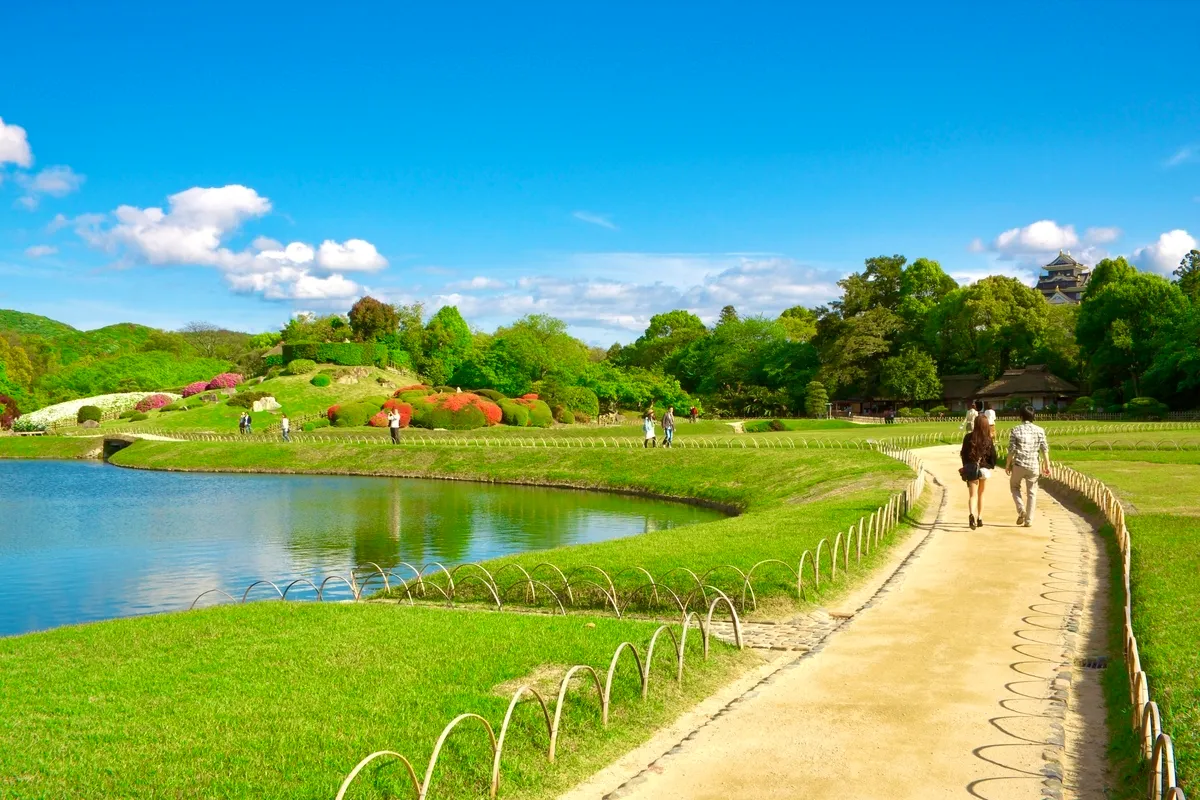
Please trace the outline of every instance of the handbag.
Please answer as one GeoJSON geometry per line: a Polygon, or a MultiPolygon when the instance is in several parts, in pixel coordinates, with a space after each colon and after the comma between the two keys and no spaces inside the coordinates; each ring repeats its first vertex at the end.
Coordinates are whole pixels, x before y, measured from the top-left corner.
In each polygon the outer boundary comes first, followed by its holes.
{"type": "Polygon", "coordinates": [[[964,482],[979,480],[980,476],[980,465],[976,462],[971,462],[959,468],[960,476],[964,482]]]}

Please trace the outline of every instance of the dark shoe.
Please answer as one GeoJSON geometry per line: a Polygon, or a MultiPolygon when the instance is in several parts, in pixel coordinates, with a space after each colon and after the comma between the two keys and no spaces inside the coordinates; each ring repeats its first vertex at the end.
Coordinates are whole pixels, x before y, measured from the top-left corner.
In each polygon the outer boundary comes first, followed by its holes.
{"type": "Polygon", "coordinates": [[[1025,524],[1025,516],[1023,513],[1019,513],[1016,521],[1016,525],[1021,526],[1025,524]]]}
{"type": "Polygon", "coordinates": [[[981,517],[979,517],[976,522],[978,528],[979,527],[980,528],[984,526],[984,525],[983,521],[981,517]]]}
{"type": "Polygon", "coordinates": [[[969,525],[972,530],[976,529],[977,525],[974,515],[969,515],[969,525]]]}

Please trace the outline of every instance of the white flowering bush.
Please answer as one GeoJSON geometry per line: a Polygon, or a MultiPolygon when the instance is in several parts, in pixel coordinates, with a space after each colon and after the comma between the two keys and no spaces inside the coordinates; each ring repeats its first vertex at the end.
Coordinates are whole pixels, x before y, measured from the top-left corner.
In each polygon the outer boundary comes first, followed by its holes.
{"type": "Polygon", "coordinates": [[[86,405],[99,407],[104,415],[116,414],[133,409],[138,402],[153,394],[165,394],[173,401],[180,399],[178,394],[147,392],[135,392],[131,393],[118,393],[78,399],[45,407],[25,415],[19,419],[27,420],[29,425],[48,426],[64,421],[75,422],[79,408],[86,405]]]}

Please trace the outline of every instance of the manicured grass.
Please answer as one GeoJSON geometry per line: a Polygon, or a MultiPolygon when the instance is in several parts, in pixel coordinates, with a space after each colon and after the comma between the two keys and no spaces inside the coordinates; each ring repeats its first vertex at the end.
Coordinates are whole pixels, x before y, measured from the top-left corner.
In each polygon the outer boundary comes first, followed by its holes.
{"type": "MultiPolygon", "coordinates": [[[[363,757],[380,748],[398,751],[411,759],[420,777],[440,730],[465,710],[480,713],[498,729],[512,692],[494,689],[550,665],[591,664],[603,673],[619,642],[631,640],[643,653],[655,625],[609,618],[552,617],[411,608],[389,604],[262,603],[93,624],[0,640],[0,796],[17,798],[206,797],[333,798],[343,776],[363,757]]],[[[609,728],[601,728],[595,689],[579,681],[565,706],[556,764],[545,761],[546,727],[533,703],[523,705],[507,741],[501,776],[501,797],[550,798],[640,741],[758,657],[716,643],[707,663],[700,657],[700,636],[690,635],[684,683],[675,684],[668,638],[657,646],[648,701],[642,702],[632,662],[617,668],[609,728]]],[[[486,797],[491,763],[485,732],[465,726],[452,735],[440,760],[433,793],[436,797],[486,797]]],[[[398,763],[365,771],[349,796],[356,798],[409,797],[398,763]]]]}
{"type": "MultiPolygon", "coordinates": [[[[873,451],[753,450],[637,450],[546,448],[399,448],[333,443],[287,446],[278,444],[139,442],[115,455],[112,463],[132,467],[224,471],[312,472],[458,478],[626,490],[707,501],[743,511],[738,517],[611,541],[538,552],[489,563],[491,567],[515,561],[529,569],[545,560],[564,570],[589,564],[613,573],[639,566],[658,578],[678,566],[703,574],[711,568],[732,565],[745,570],[764,559],[778,558],[795,565],[803,552],[868,516],[911,478],[911,471],[901,463],[873,451]]],[[[774,567],[754,579],[759,597],[795,598],[795,578],[774,567]]],[[[710,577],[709,581],[740,596],[741,582],[731,570],[710,577]]],[[[695,584],[678,572],[667,582],[686,594],[695,584]]],[[[647,583],[643,574],[626,573],[626,590],[647,583]]],[[[811,598],[842,587],[841,581],[832,586],[826,581],[811,598]]]]}
{"type": "Polygon", "coordinates": [[[9,459],[68,459],[83,458],[103,444],[101,438],[85,437],[24,436],[1,436],[0,441],[0,458],[9,459]]]}
{"type": "MultiPolygon", "coordinates": [[[[1173,736],[1180,782],[1190,795],[1200,787],[1200,614],[1195,613],[1200,606],[1200,453],[1137,452],[1101,453],[1065,453],[1060,459],[1087,474],[1102,480],[1130,505],[1126,520],[1133,540],[1131,571],[1133,624],[1139,643],[1141,660],[1162,713],[1164,730],[1173,736]]],[[[1128,726],[1127,718],[1117,722],[1128,726]]]]}
{"type": "Polygon", "coordinates": [[[748,433],[759,433],[774,432],[770,426],[774,422],[782,423],[787,431],[814,431],[847,430],[857,429],[861,431],[863,426],[841,419],[781,419],[779,420],[752,420],[744,422],[744,431],[748,433]]]}

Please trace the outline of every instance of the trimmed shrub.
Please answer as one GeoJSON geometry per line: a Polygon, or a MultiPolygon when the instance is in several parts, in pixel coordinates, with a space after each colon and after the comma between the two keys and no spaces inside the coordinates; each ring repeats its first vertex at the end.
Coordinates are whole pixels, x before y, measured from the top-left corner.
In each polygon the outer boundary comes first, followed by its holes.
{"type": "Polygon", "coordinates": [[[28,432],[45,431],[47,427],[45,423],[38,422],[26,416],[17,418],[13,420],[11,429],[15,432],[28,432]]]}
{"type": "Polygon", "coordinates": [[[457,391],[456,387],[454,387],[443,385],[438,386],[433,386],[433,393],[445,394],[449,394],[456,393],[457,391]]]}
{"type": "Polygon", "coordinates": [[[574,414],[564,406],[560,405],[553,408],[553,415],[555,420],[561,424],[574,424],[574,414]]]}
{"type": "Polygon", "coordinates": [[[367,424],[371,427],[382,428],[386,428],[389,426],[389,422],[387,418],[387,412],[381,410],[370,417],[367,424]]]}
{"type": "Polygon", "coordinates": [[[943,405],[939,405],[929,409],[928,414],[932,416],[942,416],[946,415],[949,411],[948,407],[943,405]]]}
{"type": "Polygon", "coordinates": [[[524,400],[535,401],[539,399],[539,395],[535,393],[528,393],[523,395],[518,399],[524,400]]]}
{"type": "Polygon", "coordinates": [[[340,407],[340,404],[336,404],[329,407],[326,412],[326,417],[331,423],[340,407]]]}
{"type": "Polygon", "coordinates": [[[1014,397],[1008,399],[1005,403],[1002,410],[1010,412],[1018,412],[1026,406],[1032,404],[1028,398],[1014,397]]]}
{"type": "Polygon", "coordinates": [[[303,432],[311,432],[318,429],[329,427],[330,423],[328,419],[316,419],[305,423],[302,427],[303,432]]]}
{"type": "Polygon", "coordinates": [[[528,410],[529,416],[529,425],[533,427],[550,428],[554,420],[553,413],[548,405],[543,401],[537,399],[536,395],[531,398],[527,396],[518,399],[517,402],[528,410]]]}
{"type": "Polygon", "coordinates": [[[273,366],[268,369],[265,376],[267,379],[271,379],[283,374],[283,366],[273,366]]]}
{"type": "Polygon", "coordinates": [[[779,432],[787,430],[787,425],[783,420],[777,419],[772,419],[767,424],[767,430],[772,431],[779,432]]]}
{"type": "Polygon", "coordinates": [[[385,413],[390,410],[395,410],[399,412],[400,416],[400,428],[406,428],[410,425],[413,414],[413,408],[409,403],[400,401],[393,399],[389,399],[383,405],[382,411],[385,413]]]}
{"type": "Polygon", "coordinates": [[[363,402],[357,402],[334,407],[331,421],[334,427],[361,427],[367,425],[370,420],[379,410],[379,405],[363,402]]]}
{"type": "Polygon", "coordinates": [[[1166,419],[1169,410],[1165,404],[1151,397],[1136,397],[1125,403],[1125,414],[1130,417],[1141,419],[1166,419]]]}
{"type": "Polygon", "coordinates": [[[491,400],[498,403],[508,398],[502,393],[493,389],[475,389],[473,393],[491,400]]]}
{"type": "Polygon", "coordinates": [[[261,391],[247,391],[238,394],[230,398],[227,404],[232,407],[239,407],[248,409],[252,408],[254,402],[270,396],[270,393],[261,391]]]}
{"type": "Polygon", "coordinates": [[[232,388],[243,382],[243,375],[236,373],[222,373],[215,376],[207,384],[206,389],[213,390],[232,388]]]}
{"type": "Polygon", "coordinates": [[[282,362],[288,364],[297,359],[307,359],[319,363],[331,363],[343,366],[377,366],[382,367],[387,365],[389,356],[387,347],[382,344],[371,342],[364,343],[360,342],[301,342],[283,345],[282,362]]]}
{"type": "Polygon", "coordinates": [[[268,374],[271,368],[283,368],[283,358],[282,354],[270,354],[263,357],[263,364],[268,370],[268,374]]]}
{"type": "Polygon", "coordinates": [[[139,411],[135,411],[130,415],[128,419],[132,421],[143,421],[149,418],[148,414],[139,411]]]}
{"type": "Polygon", "coordinates": [[[187,410],[187,406],[180,401],[176,401],[160,408],[160,412],[180,411],[187,410]]]}
{"type": "Polygon", "coordinates": [[[331,385],[332,381],[329,375],[323,374],[319,374],[310,379],[310,384],[317,387],[327,387],[331,385]]]}
{"type": "Polygon", "coordinates": [[[132,409],[128,410],[119,414],[118,419],[122,419],[127,420],[132,418],[135,414],[140,413],[132,409]]]}
{"type": "Polygon", "coordinates": [[[0,429],[11,429],[14,423],[21,415],[17,402],[11,397],[0,393],[0,429]]]}
{"type": "Polygon", "coordinates": [[[172,402],[171,398],[163,394],[153,394],[144,398],[135,405],[135,410],[139,412],[146,412],[162,408],[172,402]]]}
{"type": "Polygon", "coordinates": [[[514,400],[505,399],[500,401],[498,404],[502,412],[502,421],[504,425],[520,427],[529,427],[529,409],[514,400]]]}
{"type": "Polygon", "coordinates": [[[203,396],[196,396],[189,400],[184,404],[187,409],[190,410],[201,407],[212,401],[205,400],[203,396]]]}
{"type": "Polygon", "coordinates": [[[576,412],[582,412],[591,417],[599,416],[599,399],[594,391],[586,387],[571,387],[566,390],[566,404],[569,409],[576,412]]]}
{"type": "Polygon", "coordinates": [[[288,363],[285,371],[286,374],[295,376],[307,374],[313,372],[316,368],[316,362],[310,359],[304,359],[296,359],[288,363]]]}
{"type": "Polygon", "coordinates": [[[402,349],[393,349],[388,352],[389,361],[392,366],[398,369],[412,369],[412,360],[409,352],[402,349]]]}
{"type": "Polygon", "coordinates": [[[592,420],[587,413],[579,411],[573,411],[574,422],[578,424],[589,424],[592,420]]]}
{"type": "Polygon", "coordinates": [[[81,424],[88,421],[102,422],[103,411],[98,407],[91,405],[84,405],[78,410],[76,418],[77,423],[81,424]]]}
{"type": "Polygon", "coordinates": [[[1069,408],[1069,412],[1075,414],[1085,414],[1092,413],[1095,409],[1095,403],[1091,397],[1086,396],[1082,396],[1075,399],[1069,408]]]}
{"type": "Polygon", "coordinates": [[[206,391],[208,387],[208,381],[198,381],[189,384],[182,389],[181,392],[182,397],[187,398],[206,391]]]}
{"type": "Polygon", "coordinates": [[[396,391],[397,394],[404,392],[423,390],[427,392],[431,391],[429,386],[419,383],[418,384],[414,384],[403,387],[399,387],[396,391]]]}
{"type": "Polygon", "coordinates": [[[468,404],[454,410],[439,406],[430,398],[417,399],[412,405],[413,409],[412,425],[428,429],[441,428],[451,430],[469,430],[487,426],[487,419],[478,407],[468,404]]]}

